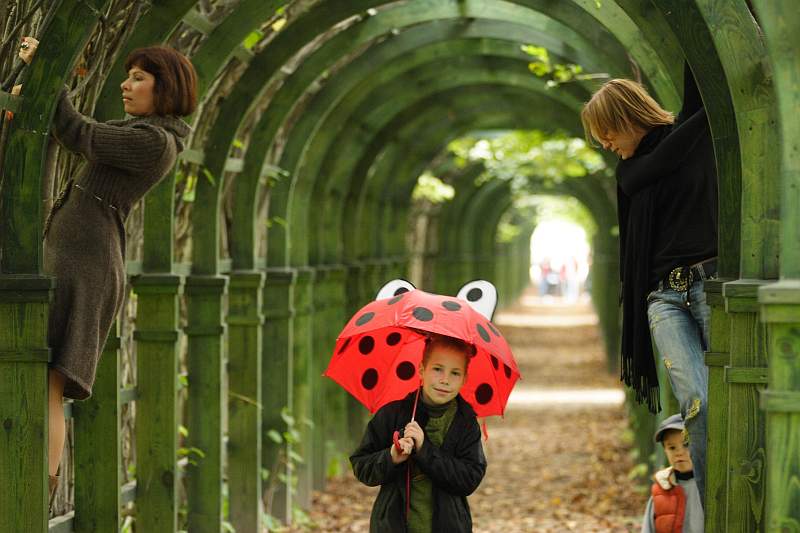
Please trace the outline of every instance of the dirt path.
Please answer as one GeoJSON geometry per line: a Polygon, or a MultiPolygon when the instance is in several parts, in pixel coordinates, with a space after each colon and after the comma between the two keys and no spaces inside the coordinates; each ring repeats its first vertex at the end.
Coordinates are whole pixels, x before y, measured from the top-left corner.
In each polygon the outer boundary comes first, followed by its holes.
{"type": "MultiPolygon", "coordinates": [[[[622,393],[617,378],[607,373],[594,313],[586,303],[570,306],[542,302],[532,297],[524,297],[518,305],[496,316],[495,321],[511,344],[523,376],[511,396],[504,420],[489,420],[488,425],[489,439],[485,444],[488,465],[487,474],[479,489],[469,499],[476,533],[503,532],[561,533],[566,532],[615,532],[638,531],[646,496],[634,488],[627,476],[633,465],[625,442],[626,422],[622,393]]],[[[311,517],[319,525],[318,532],[368,532],[369,513],[377,490],[362,486],[349,473],[345,478],[331,482],[325,493],[315,495],[311,517]]]]}

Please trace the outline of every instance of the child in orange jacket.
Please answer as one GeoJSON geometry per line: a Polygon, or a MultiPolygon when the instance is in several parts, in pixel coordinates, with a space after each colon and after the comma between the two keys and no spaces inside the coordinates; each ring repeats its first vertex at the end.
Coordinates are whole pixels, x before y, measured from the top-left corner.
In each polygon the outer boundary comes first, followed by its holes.
{"type": "Polygon", "coordinates": [[[654,483],[651,488],[651,494],[644,516],[641,533],[702,533],[704,529],[704,514],[699,491],[694,479],[693,468],[683,421],[679,413],[665,419],[659,426],[654,436],[655,442],[661,442],[670,466],[654,475],[654,483]]]}

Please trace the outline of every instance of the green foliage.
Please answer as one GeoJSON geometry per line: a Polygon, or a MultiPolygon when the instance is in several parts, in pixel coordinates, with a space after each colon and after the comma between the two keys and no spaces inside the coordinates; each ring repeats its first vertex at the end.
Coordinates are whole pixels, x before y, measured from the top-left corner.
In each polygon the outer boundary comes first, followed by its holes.
{"type": "Polygon", "coordinates": [[[486,181],[490,179],[504,179],[510,181],[513,189],[517,195],[526,194],[533,190],[537,192],[553,188],[564,180],[578,178],[601,171],[606,167],[601,156],[582,139],[573,138],[561,133],[550,135],[538,130],[513,131],[489,138],[464,137],[449,144],[449,149],[454,158],[470,162],[481,161],[487,169],[478,181],[486,181]]]}
{"type": "Polygon", "coordinates": [[[547,78],[546,85],[549,88],[556,87],[564,83],[575,81],[608,77],[606,74],[584,74],[584,69],[579,65],[572,63],[562,64],[552,62],[547,48],[528,44],[530,45],[521,45],[521,50],[535,59],[529,63],[528,67],[531,72],[538,77],[547,78]]]}
{"type": "MultiPolygon", "coordinates": [[[[185,177],[186,183],[182,195],[182,201],[189,203],[194,202],[196,189],[197,175],[191,174],[185,177]]],[[[183,176],[181,173],[181,177],[183,176]]]]}
{"type": "Polygon", "coordinates": [[[520,226],[509,221],[503,221],[498,224],[497,235],[497,241],[503,243],[513,241],[522,232],[522,228],[520,226]]]}
{"type": "MultiPolygon", "coordinates": [[[[299,425],[306,425],[313,428],[313,423],[310,419],[304,418],[298,421],[288,407],[284,406],[281,411],[281,418],[286,425],[284,432],[274,428],[267,430],[267,437],[276,444],[281,445],[271,470],[262,467],[261,478],[268,483],[265,491],[266,511],[263,515],[263,525],[269,531],[287,531],[288,529],[280,520],[270,513],[274,493],[279,483],[286,485],[287,490],[291,493],[295,492],[297,479],[291,473],[296,470],[297,464],[304,463],[304,458],[294,450],[295,446],[301,442],[302,435],[298,428],[299,425]],[[271,473],[277,471],[277,476],[271,473]],[[289,476],[284,472],[290,472],[289,476]]],[[[292,528],[309,529],[317,527],[307,514],[295,505],[292,510],[292,528]]]]}
{"type": "Polygon", "coordinates": [[[286,229],[288,222],[282,217],[278,216],[274,216],[266,219],[265,224],[267,228],[273,228],[276,224],[286,229]]]}
{"type": "Polygon", "coordinates": [[[437,177],[426,171],[420,176],[412,193],[412,198],[414,201],[425,200],[433,204],[438,204],[453,199],[455,191],[453,187],[444,183],[437,177]]]}
{"type": "Polygon", "coordinates": [[[248,50],[252,50],[258,42],[262,39],[264,35],[262,31],[256,29],[249,34],[242,43],[242,46],[248,50]]]}

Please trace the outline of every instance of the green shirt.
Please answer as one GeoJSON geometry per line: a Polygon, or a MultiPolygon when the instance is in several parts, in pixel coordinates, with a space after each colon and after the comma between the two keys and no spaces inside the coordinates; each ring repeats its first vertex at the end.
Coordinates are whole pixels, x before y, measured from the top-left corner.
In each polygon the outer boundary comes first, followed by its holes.
{"type": "MultiPolygon", "coordinates": [[[[412,474],[410,492],[410,507],[408,519],[408,533],[432,533],[433,505],[433,482],[412,462],[412,474]]],[[[439,406],[426,406],[430,417],[424,429],[426,439],[437,447],[441,446],[453,420],[457,409],[457,403],[454,399],[446,404],[439,406]]]]}

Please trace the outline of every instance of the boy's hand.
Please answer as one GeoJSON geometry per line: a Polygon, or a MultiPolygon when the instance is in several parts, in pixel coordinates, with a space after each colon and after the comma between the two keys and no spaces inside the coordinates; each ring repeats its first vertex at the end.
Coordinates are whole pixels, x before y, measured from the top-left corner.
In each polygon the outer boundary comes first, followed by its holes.
{"type": "Polygon", "coordinates": [[[419,452],[423,444],[425,436],[424,437],[424,432],[416,421],[410,421],[405,427],[404,432],[404,436],[413,438],[415,450],[419,452]]]}
{"type": "Polygon", "coordinates": [[[413,450],[414,442],[410,437],[404,437],[399,439],[400,449],[399,451],[393,443],[390,449],[391,458],[394,464],[398,464],[407,460],[413,450]]]}
{"type": "Polygon", "coordinates": [[[673,469],[671,466],[656,472],[653,477],[654,481],[664,490],[669,490],[677,484],[676,480],[673,474],[673,469]]]}

